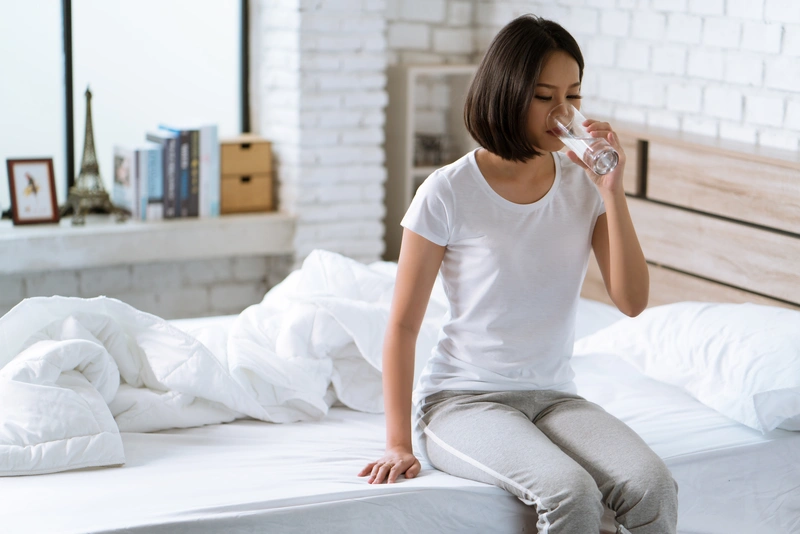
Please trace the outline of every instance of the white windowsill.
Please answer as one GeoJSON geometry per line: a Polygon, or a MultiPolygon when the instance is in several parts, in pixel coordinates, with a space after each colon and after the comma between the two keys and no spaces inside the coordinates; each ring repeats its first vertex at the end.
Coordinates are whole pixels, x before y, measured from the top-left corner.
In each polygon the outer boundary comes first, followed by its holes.
{"type": "Polygon", "coordinates": [[[295,217],[281,212],[253,214],[227,215],[216,218],[196,218],[146,222],[130,221],[117,223],[108,215],[89,215],[84,226],[72,226],[68,216],[57,225],[13,226],[9,220],[0,220],[0,275],[36,271],[90,268],[117,265],[241,256],[289,254],[294,252],[293,245],[295,217]]]}

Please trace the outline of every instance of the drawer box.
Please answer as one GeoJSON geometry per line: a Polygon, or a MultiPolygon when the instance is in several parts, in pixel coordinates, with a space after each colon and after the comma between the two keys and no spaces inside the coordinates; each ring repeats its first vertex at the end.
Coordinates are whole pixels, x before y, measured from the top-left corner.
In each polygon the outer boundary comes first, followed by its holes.
{"type": "Polygon", "coordinates": [[[243,175],[222,175],[221,180],[221,214],[271,211],[273,207],[272,190],[272,173],[258,173],[243,175]]]}
{"type": "Polygon", "coordinates": [[[271,143],[261,137],[250,134],[244,134],[238,137],[222,140],[220,144],[221,156],[221,175],[251,175],[268,173],[272,172],[272,164],[271,143]]]}

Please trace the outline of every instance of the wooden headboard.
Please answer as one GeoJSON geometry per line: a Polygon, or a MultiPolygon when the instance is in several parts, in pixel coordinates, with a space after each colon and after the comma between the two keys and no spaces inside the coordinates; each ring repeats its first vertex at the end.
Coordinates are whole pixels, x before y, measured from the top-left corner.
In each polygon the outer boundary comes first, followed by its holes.
{"type": "MultiPolygon", "coordinates": [[[[612,121],[628,158],[624,178],[628,203],[637,233],[650,269],[650,306],[682,301],[749,302],[800,309],[800,152],[769,150],[612,121]]],[[[596,261],[591,259],[581,296],[610,303],[596,261]]]]}

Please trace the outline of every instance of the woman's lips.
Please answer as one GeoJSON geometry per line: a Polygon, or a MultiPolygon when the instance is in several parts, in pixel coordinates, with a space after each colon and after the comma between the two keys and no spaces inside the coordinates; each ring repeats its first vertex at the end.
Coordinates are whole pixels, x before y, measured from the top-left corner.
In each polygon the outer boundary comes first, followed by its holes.
{"type": "Polygon", "coordinates": [[[555,137],[558,137],[558,135],[556,131],[554,130],[548,130],[547,133],[555,137]]]}

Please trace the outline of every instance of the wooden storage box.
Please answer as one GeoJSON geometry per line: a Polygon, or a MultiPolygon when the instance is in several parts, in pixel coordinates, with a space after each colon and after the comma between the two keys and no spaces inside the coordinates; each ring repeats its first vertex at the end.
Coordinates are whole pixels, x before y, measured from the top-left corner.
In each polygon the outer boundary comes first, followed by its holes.
{"type": "Polygon", "coordinates": [[[274,208],[273,195],[273,168],[270,142],[254,134],[243,134],[238,137],[222,140],[220,144],[221,148],[220,168],[221,172],[221,214],[270,211],[274,208]]]}

